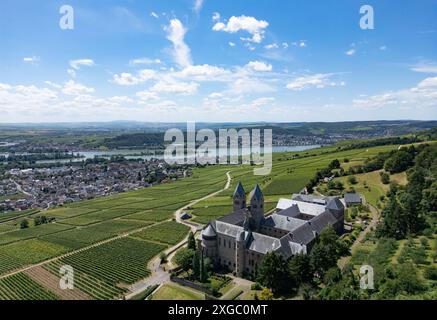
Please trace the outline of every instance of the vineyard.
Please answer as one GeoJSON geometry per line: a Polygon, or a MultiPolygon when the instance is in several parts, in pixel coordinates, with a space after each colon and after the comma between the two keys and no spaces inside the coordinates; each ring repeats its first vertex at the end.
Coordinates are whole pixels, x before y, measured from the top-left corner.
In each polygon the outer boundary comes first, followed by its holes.
{"type": "Polygon", "coordinates": [[[59,298],[49,291],[45,290],[45,289],[23,273],[19,273],[17,274],[0,280],[0,300],[56,300],[59,298]]]}
{"type": "Polygon", "coordinates": [[[174,245],[178,243],[184,239],[187,235],[190,228],[186,226],[173,221],[169,221],[151,227],[141,232],[133,234],[132,236],[137,238],[165,243],[170,245],[174,245]]]}
{"type": "Polygon", "coordinates": [[[48,292],[54,282],[48,280],[48,272],[53,277],[59,278],[59,268],[64,265],[72,265],[75,271],[75,284],[82,295],[95,299],[114,299],[123,297],[128,291],[129,285],[147,277],[150,272],[146,267],[149,261],[171,245],[177,244],[187,236],[189,228],[172,220],[175,211],[193,201],[223,188],[226,182],[226,172],[230,171],[233,178],[231,188],[201,202],[186,210],[194,215],[194,221],[204,223],[230,212],[231,208],[231,195],[238,181],[242,181],[248,193],[257,182],[265,191],[266,211],[275,207],[277,200],[281,197],[289,197],[291,193],[302,189],[306,182],[313,177],[316,170],[324,167],[336,158],[348,158],[352,161],[360,161],[379,152],[388,150],[394,146],[382,147],[323,154],[323,149],[306,152],[306,156],[294,159],[289,155],[275,155],[272,173],[268,176],[254,176],[252,172],[253,168],[248,166],[213,166],[195,169],[191,177],[174,182],[97,199],[73,203],[61,208],[40,212],[27,212],[22,214],[8,215],[8,219],[16,217],[27,218],[30,228],[20,230],[16,220],[7,220],[0,224],[0,276],[21,268],[56,258],[52,261],[41,265],[42,271],[36,272],[34,268],[0,279],[0,297],[4,299],[61,299],[66,297],[48,292]],[[41,215],[54,218],[56,223],[34,226],[33,218],[41,215]],[[28,288],[34,288],[28,293],[28,288]]]}
{"type": "Polygon", "coordinates": [[[165,246],[149,242],[127,237],[66,257],[44,267],[55,275],[59,275],[59,268],[63,265],[69,265],[73,267],[75,272],[75,285],[82,291],[92,296],[97,299],[109,299],[116,298],[127,291],[126,285],[132,284],[148,276],[150,272],[147,268],[147,262],[165,248],[165,246]]]}

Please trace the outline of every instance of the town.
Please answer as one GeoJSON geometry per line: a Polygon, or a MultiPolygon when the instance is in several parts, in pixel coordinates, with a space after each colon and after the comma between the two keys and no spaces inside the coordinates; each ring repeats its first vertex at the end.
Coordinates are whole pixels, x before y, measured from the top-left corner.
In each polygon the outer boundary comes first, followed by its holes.
{"type": "Polygon", "coordinates": [[[79,165],[67,164],[61,167],[43,168],[12,169],[6,172],[0,182],[0,211],[20,211],[30,209],[46,209],[77,201],[86,200],[145,187],[176,180],[183,177],[191,176],[191,170],[186,166],[168,165],[162,160],[153,159],[148,161],[143,160],[131,161],[119,157],[111,160],[99,159],[90,160],[79,165]]]}

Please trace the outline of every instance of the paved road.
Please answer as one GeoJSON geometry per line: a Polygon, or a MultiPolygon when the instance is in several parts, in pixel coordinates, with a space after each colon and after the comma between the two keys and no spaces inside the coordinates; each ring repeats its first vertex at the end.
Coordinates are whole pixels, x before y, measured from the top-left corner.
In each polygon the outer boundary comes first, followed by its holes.
{"type": "MultiPolygon", "coordinates": [[[[171,280],[168,271],[163,269],[161,263],[160,254],[149,262],[148,267],[152,273],[149,277],[139,282],[134,284],[129,288],[131,293],[126,296],[126,300],[137,294],[147,289],[147,287],[155,285],[161,285],[171,280]]],[[[193,222],[185,221],[180,218],[184,211],[202,201],[215,196],[224,191],[230,188],[232,178],[229,171],[226,173],[227,181],[224,188],[198,199],[194,200],[183,207],[175,211],[176,222],[183,224],[189,227],[193,233],[199,230],[202,226],[193,222]]],[[[186,244],[188,240],[188,235],[186,238],[174,246],[166,250],[165,253],[169,260],[177,250],[186,244]]]]}

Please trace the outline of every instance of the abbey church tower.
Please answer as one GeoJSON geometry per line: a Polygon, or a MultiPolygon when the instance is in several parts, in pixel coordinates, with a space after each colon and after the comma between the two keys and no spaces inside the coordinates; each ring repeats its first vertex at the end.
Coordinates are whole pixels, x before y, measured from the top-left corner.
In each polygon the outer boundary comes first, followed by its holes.
{"type": "Polygon", "coordinates": [[[246,194],[241,182],[239,182],[235,190],[233,197],[233,211],[235,212],[240,210],[246,208],[246,194]]]}
{"type": "Polygon", "coordinates": [[[264,218],[264,199],[263,194],[258,184],[256,186],[251,192],[249,196],[250,206],[250,210],[252,218],[254,222],[255,228],[258,230],[262,221],[264,218]]]}

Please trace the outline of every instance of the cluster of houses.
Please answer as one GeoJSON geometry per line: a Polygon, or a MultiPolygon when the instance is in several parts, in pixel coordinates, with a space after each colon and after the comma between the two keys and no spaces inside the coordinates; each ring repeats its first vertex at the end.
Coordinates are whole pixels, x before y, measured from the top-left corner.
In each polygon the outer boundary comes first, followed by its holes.
{"type": "Polygon", "coordinates": [[[31,208],[46,209],[72,202],[94,198],[150,186],[154,184],[163,183],[190,175],[190,171],[186,167],[170,166],[162,160],[150,160],[152,161],[126,162],[115,162],[104,164],[88,164],[84,166],[72,166],[68,165],[61,167],[33,169],[13,169],[8,172],[5,179],[0,180],[0,212],[5,211],[25,210],[31,208]]]}

